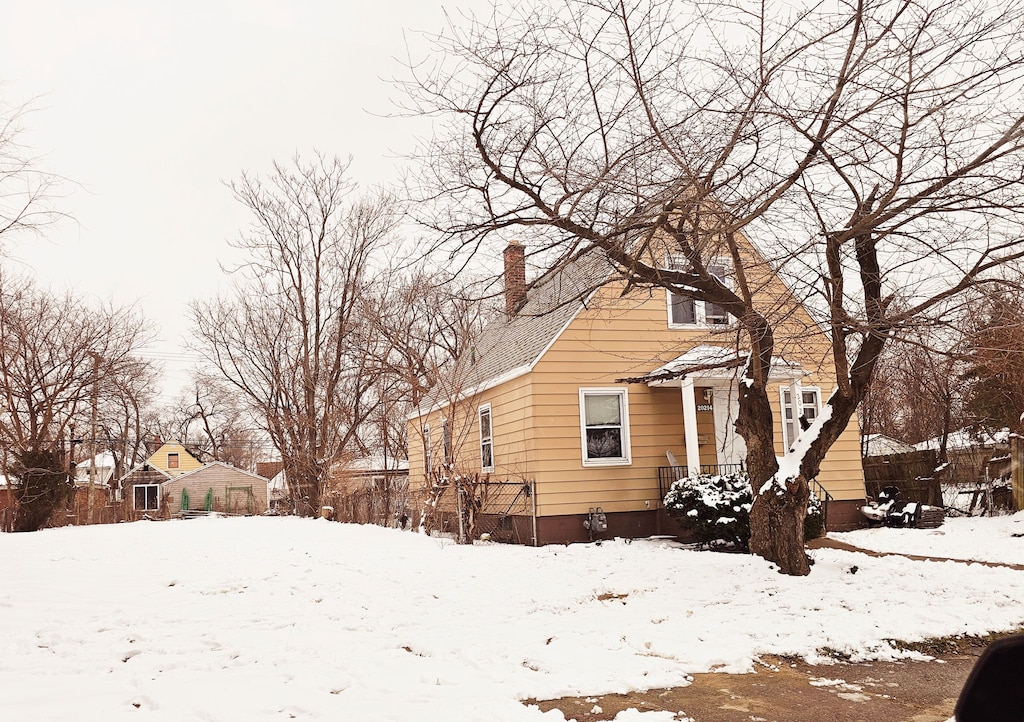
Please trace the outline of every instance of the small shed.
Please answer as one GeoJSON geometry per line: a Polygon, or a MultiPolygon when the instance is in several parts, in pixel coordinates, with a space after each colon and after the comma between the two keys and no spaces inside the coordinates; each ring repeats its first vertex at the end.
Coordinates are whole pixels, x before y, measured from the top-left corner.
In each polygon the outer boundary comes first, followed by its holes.
{"type": "Polygon", "coordinates": [[[212,511],[230,514],[245,515],[261,514],[268,509],[268,479],[216,460],[196,470],[180,475],[162,484],[162,495],[168,514],[193,511],[212,511]]]}

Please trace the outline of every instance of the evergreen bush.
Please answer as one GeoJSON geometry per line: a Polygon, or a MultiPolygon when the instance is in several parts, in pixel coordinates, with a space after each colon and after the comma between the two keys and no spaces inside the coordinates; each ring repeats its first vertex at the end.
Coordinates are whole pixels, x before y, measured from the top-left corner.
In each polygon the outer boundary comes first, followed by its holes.
{"type": "MultiPolygon", "coordinates": [[[[701,545],[709,545],[714,542],[720,542],[743,549],[747,548],[750,536],[749,515],[753,497],[749,476],[745,472],[724,475],[704,474],[680,479],[673,483],[664,499],[665,509],[688,531],[693,532],[701,545]]],[[[804,525],[804,538],[811,539],[820,536],[824,525],[822,502],[812,495],[804,525]]]]}

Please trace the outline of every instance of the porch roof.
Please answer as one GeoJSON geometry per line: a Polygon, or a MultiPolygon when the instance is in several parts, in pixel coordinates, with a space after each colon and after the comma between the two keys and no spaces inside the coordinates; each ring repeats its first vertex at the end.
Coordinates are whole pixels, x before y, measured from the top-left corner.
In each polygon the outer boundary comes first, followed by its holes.
{"type": "MultiPolygon", "coordinates": [[[[701,344],[689,350],[672,360],[640,377],[620,379],[619,382],[636,383],[646,383],[649,387],[664,386],[679,386],[683,378],[689,377],[707,380],[736,380],[739,376],[741,368],[745,365],[749,356],[749,352],[724,347],[701,344]]],[[[769,376],[769,381],[784,381],[802,378],[805,372],[799,363],[789,362],[782,358],[772,358],[769,376]]]]}

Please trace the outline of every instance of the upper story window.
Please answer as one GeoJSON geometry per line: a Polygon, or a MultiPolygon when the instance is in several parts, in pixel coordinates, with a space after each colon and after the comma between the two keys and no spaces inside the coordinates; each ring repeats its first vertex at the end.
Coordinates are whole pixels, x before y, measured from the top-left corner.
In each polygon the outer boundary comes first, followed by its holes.
{"type": "Polygon", "coordinates": [[[816,387],[802,387],[800,394],[802,398],[799,408],[795,409],[792,400],[792,393],[790,387],[783,387],[782,392],[783,429],[784,445],[787,449],[794,443],[799,436],[803,427],[801,423],[801,417],[808,425],[816,419],[820,411],[820,390],[816,387]]]}
{"type": "MultiPolygon", "coordinates": [[[[683,327],[699,325],[725,325],[729,323],[729,316],[723,309],[715,304],[696,300],[677,294],[668,292],[669,327],[683,327]]],[[[724,262],[716,260],[707,265],[707,270],[724,284],[728,285],[728,265],[724,262]]],[[[686,260],[676,255],[670,254],[667,260],[668,268],[676,270],[685,270],[687,266],[686,260]]]]}
{"type": "Polygon", "coordinates": [[[481,465],[481,471],[494,471],[492,419],[491,404],[486,404],[479,407],[478,411],[481,465]]]}
{"type": "Polygon", "coordinates": [[[622,388],[583,388],[579,389],[582,456],[584,466],[617,465],[625,465],[631,463],[630,450],[627,389],[622,388]]]}

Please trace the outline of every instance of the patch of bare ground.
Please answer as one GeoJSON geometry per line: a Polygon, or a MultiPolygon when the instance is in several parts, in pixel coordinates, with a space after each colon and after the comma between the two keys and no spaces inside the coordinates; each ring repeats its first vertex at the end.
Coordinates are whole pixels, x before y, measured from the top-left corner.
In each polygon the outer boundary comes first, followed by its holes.
{"type": "Polygon", "coordinates": [[[951,718],[957,697],[978,655],[995,636],[982,638],[972,637],[938,639],[918,644],[899,644],[935,657],[934,661],[876,662],[855,663],[841,660],[831,665],[810,665],[799,659],[764,657],[755,672],[748,674],[695,674],[688,686],[623,694],[601,695],[530,702],[544,711],[556,709],[577,722],[612,720],[620,712],[631,707],[643,711],[670,711],[680,719],[691,719],[695,722],[922,722],[944,722],[951,718]]]}

